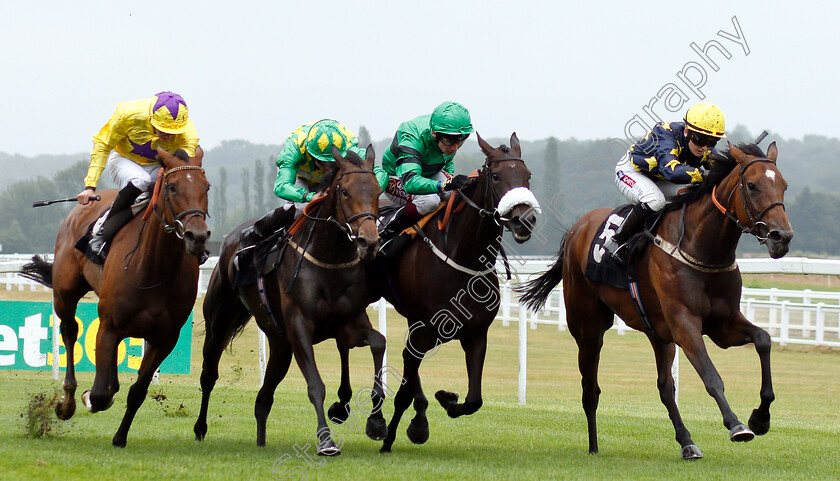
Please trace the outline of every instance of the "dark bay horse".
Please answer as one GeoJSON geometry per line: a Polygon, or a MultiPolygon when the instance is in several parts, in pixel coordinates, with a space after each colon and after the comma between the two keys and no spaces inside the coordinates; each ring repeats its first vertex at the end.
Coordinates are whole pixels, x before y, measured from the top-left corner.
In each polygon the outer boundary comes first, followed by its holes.
{"type": "MultiPolygon", "coordinates": [[[[125,415],[112,441],[114,446],[124,447],[132,420],[143,402],[155,371],[173,349],[195,303],[199,272],[198,256],[203,255],[210,233],[206,224],[209,185],[202,167],[203,151],[198,147],[194,158],[188,158],[181,150],[174,155],[158,149],[164,170],[159,180],[157,201],[153,200],[155,217],[135,216],[114,238],[104,266],[93,264],[74,246],[91,224],[114,201],[116,190],[101,192],[102,202],[74,208],[61,224],[56,243],[54,263],[48,263],[38,257],[22,268],[29,276],[53,289],[54,309],[59,317],[64,346],[73,346],[79,336],[75,313],[79,300],[92,289],[99,297],[98,309],[100,325],[96,341],[96,371],[92,389],[81,396],[88,411],[96,412],[108,409],[118,391],[117,356],[119,342],[128,337],[144,338],[147,343],[136,381],[129,390],[125,415]]],[[[73,416],[76,406],[74,397],[77,385],[74,368],[74,350],[68,347],[66,376],[63,384],[64,394],[56,407],[58,418],[66,420],[73,416]]]]}
{"type": "Polygon", "coordinates": [[[430,437],[426,412],[428,402],[420,386],[419,367],[426,354],[451,339],[458,339],[465,353],[468,378],[468,392],[463,403],[458,403],[458,394],[441,390],[434,395],[452,418],[475,413],[482,406],[481,385],[488,330],[498,310],[500,301],[499,286],[495,265],[505,226],[509,229],[517,242],[526,242],[530,237],[540,207],[529,189],[530,172],[521,158],[519,139],[513,134],[510,139],[510,147],[503,145],[495,149],[477,135],[479,146],[486,156],[486,160],[475,181],[453,200],[456,204],[464,199],[467,206],[459,213],[453,215],[442,231],[439,226],[446,214],[442,211],[399,253],[398,258],[385,261],[386,276],[378,272],[369,276],[377,285],[376,292],[387,299],[407,321],[409,326],[403,352],[403,382],[394,398],[395,411],[380,452],[390,452],[402,415],[413,401],[416,413],[407,430],[408,438],[415,443],[423,443],[430,437]]]}
{"type": "Polygon", "coordinates": [[[318,455],[338,455],[340,450],[331,437],[324,411],[325,388],[315,362],[313,345],[334,337],[341,353],[353,347],[370,345],[374,360],[375,380],[371,397],[373,408],[367,423],[366,432],[372,439],[383,439],[386,427],[381,410],[384,399],[381,375],[386,339],[371,326],[366,311],[370,297],[365,279],[364,262],[374,259],[379,243],[376,221],[380,189],[373,172],[375,151],[369,146],[364,160],[350,151],[345,159],[333,148],[334,162],[318,162],[319,168],[329,174],[325,177],[326,195],[317,214],[305,213],[302,226],[288,241],[278,267],[264,278],[263,297],[257,284],[236,288],[233,283],[235,272],[234,260],[239,249],[241,230],[254,223],[248,222],[227,236],[219,262],[212,275],[204,303],[206,328],[201,379],[202,395],[201,411],[194,427],[196,439],[201,440],[206,434],[209,397],[218,377],[218,364],[223,350],[253,315],[268,338],[270,351],[264,383],[256,397],[257,445],[265,446],[266,420],[273,404],[274,391],[287,373],[293,354],[307,382],[309,398],[315,408],[317,419],[318,455]]]}
{"type": "Polygon", "coordinates": [[[680,346],[719,407],[732,441],[748,441],[767,432],[770,424],[770,405],[774,399],[770,367],[771,340],[767,332],[749,322],[739,310],[742,283],[735,259],[736,247],[742,233],[751,233],[766,245],[771,258],[779,258],[787,254],[793,234],[783,203],[787,185],[776,166],[777,148],[773,142],[765,155],[755,144],[733,146],[715,157],[714,165],[706,181],[674,205],[663,217],[657,231],[657,239],[640,254],[638,268],[639,291],[652,328],[647,327],[634,306],[629,291],[594,282],[585,276],[588,254],[600,226],[611,213],[611,209],[600,209],[589,212],[576,222],[562,240],[557,260],[546,273],[517,290],[525,293],[520,300],[534,310],[543,306],[552,289],[563,279],[568,328],[579,346],[579,367],[582,377],[582,401],[588,424],[590,454],[598,452],[596,413],[600,391],[597,374],[604,333],[611,327],[614,312],[628,325],[647,334],[655,355],[660,397],[674,426],[683,459],[695,459],[703,457],[683,423],[675,399],[675,386],[671,371],[676,345],[680,346]],[[723,383],[706,350],[703,335],[722,348],[754,343],[761,365],[760,403],[749,418],[749,428],[743,425],[731,409],[724,395],[723,383]]]}

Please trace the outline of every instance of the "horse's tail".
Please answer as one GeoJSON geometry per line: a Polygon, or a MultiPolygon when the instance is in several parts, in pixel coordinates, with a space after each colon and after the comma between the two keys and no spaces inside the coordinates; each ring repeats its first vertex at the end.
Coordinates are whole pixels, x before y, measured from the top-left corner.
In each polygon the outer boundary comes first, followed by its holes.
{"type": "Polygon", "coordinates": [[[212,274],[208,286],[203,305],[206,341],[217,345],[226,346],[244,330],[251,316],[249,312],[241,302],[224,266],[227,260],[222,256],[212,274]]]}
{"type": "Polygon", "coordinates": [[[19,273],[21,276],[35,281],[47,287],[52,288],[52,273],[53,263],[48,262],[38,255],[34,255],[31,262],[24,265],[20,268],[19,273]]]}
{"type": "Polygon", "coordinates": [[[519,302],[535,312],[543,307],[554,288],[559,284],[562,279],[564,252],[566,240],[566,234],[562,239],[555,263],[544,273],[537,278],[525,283],[520,284],[513,289],[521,295],[519,302]]]}

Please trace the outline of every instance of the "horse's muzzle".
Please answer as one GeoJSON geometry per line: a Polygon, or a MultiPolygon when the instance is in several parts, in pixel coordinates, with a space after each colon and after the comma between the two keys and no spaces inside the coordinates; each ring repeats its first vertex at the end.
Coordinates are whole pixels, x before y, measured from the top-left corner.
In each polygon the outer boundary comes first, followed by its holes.
{"type": "Polygon", "coordinates": [[[206,251],[206,242],[210,239],[211,232],[204,223],[204,229],[200,229],[190,228],[185,231],[183,236],[188,253],[195,256],[200,256],[206,251]]]}
{"type": "Polygon", "coordinates": [[[794,234],[793,230],[772,230],[767,235],[765,244],[766,243],[769,255],[775,259],[785,256],[789,250],[789,246],[794,234]]]}
{"type": "Polygon", "coordinates": [[[376,234],[372,236],[359,236],[355,238],[355,241],[359,258],[364,262],[370,261],[375,258],[379,244],[379,238],[376,234]]]}
{"type": "Polygon", "coordinates": [[[514,208],[512,212],[513,215],[508,219],[507,225],[516,242],[523,243],[529,240],[536,223],[536,216],[533,209],[529,206],[525,205],[521,205],[514,208]]]}

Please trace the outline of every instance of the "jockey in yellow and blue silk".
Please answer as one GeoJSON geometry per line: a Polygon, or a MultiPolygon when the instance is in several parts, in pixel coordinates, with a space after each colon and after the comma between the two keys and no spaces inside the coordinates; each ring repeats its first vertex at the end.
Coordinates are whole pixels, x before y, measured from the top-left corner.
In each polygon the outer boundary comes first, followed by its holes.
{"type": "Polygon", "coordinates": [[[704,181],[705,172],[710,166],[708,159],[719,139],[724,138],[725,118],[720,109],[711,103],[699,103],[689,108],[682,122],[660,122],[641,140],[633,144],[617,164],[615,170],[615,181],[619,190],[634,207],[621,224],[617,227],[613,236],[606,240],[604,247],[620,263],[624,263],[622,247],[637,230],[648,216],[663,209],[667,202],[667,198],[674,194],[679,186],[698,184],[704,181]]]}

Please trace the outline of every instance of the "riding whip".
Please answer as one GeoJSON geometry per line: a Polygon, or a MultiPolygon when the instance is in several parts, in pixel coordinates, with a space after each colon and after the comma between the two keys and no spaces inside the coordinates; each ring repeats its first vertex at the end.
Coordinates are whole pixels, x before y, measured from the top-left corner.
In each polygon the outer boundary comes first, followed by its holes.
{"type": "MultiPolygon", "coordinates": [[[[38,207],[50,205],[56,203],[77,201],[77,197],[73,197],[65,199],[53,200],[38,201],[34,202],[32,207],[38,207]]],[[[97,201],[101,200],[101,196],[97,195],[89,199],[93,201],[97,201]]]]}

